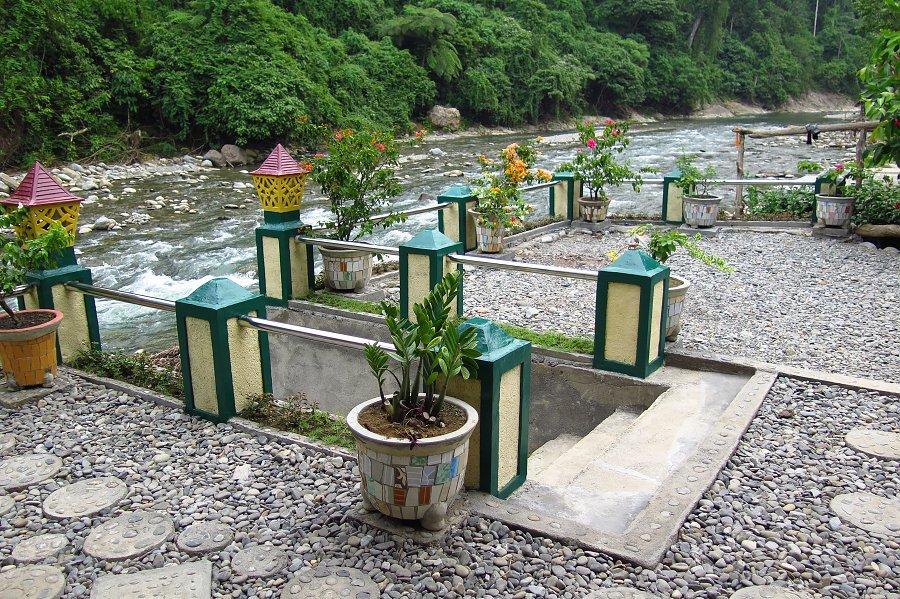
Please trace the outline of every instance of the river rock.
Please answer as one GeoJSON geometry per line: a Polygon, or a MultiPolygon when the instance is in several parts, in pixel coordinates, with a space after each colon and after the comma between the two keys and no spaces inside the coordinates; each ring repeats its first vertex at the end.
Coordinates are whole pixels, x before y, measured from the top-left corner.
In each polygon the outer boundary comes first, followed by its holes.
{"type": "Polygon", "coordinates": [[[223,156],[219,151],[211,149],[203,155],[203,160],[208,161],[213,165],[217,167],[223,167],[227,165],[223,156]]]}
{"type": "Polygon", "coordinates": [[[227,164],[234,166],[237,165],[246,165],[249,161],[247,156],[241,148],[232,144],[227,144],[222,146],[220,152],[227,164]]]}
{"type": "Polygon", "coordinates": [[[432,156],[439,157],[446,155],[446,152],[439,148],[431,148],[428,153],[432,156]]]}
{"type": "Polygon", "coordinates": [[[100,216],[96,220],[91,227],[92,231],[106,231],[111,229],[116,223],[111,219],[105,216],[100,216]]]}
{"type": "Polygon", "coordinates": [[[19,181],[8,175],[0,171],[0,182],[6,185],[9,190],[13,190],[17,188],[19,184],[19,181]]]}
{"type": "Polygon", "coordinates": [[[80,180],[79,185],[80,189],[84,191],[89,191],[99,189],[100,185],[93,178],[85,177],[80,180]]]}
{"type": "Polygon", "coordinates": [[[201,163],[202,168],[203,167],[210,168],[214,166],[212,162],[213,161],[207,160],[209,159],[204,159],[201,163]]]}
{"type": "Polygon", "coordinates": [[[442,173],[442,176],[447,177],[461,177],[465,176],[462,170],[452,170],[442,173]]]}
{"type": "Polygon", "coordinates": [[[453,131],[459,129],[461,119],[459,110],[455,108],[436,105],[429,110],[427,117],[433,126],[453,131]]]}
{"type": "Polygon", "coordinates": [[[8,193],[10,190],[9,186],[4,182],[0,180],[0,192],[4,193],[8,193]]]}

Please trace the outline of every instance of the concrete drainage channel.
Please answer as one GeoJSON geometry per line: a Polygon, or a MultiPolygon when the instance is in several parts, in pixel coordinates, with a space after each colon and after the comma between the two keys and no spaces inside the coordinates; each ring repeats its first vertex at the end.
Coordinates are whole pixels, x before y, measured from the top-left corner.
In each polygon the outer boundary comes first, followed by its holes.
{"type": "MultiPolygon", "coordinates": [[[[479,492],[470,492],[457,503],[460,511],[477,513],[517,527],[650,566],[656,565],[676,536],[681,525],[731,455],[775,379],[776,372],[711,360],[685,361],[666,366],[644,380],[591,369],[587,356],[533,349],[529,438],[528,481],[505,501],[479,492]]],[[[278,397],[301,392],[331,413],[346,414],[353,406],[378,394],[361,352],[311,341],[298,348],[297,340],[273,335],[270,340],[274,392],[278,397]]],[[[271,315],[275,320],[334,332],[387,341],[388,336],[380,317],[294,301],[290,308],[271,315]]],[[[393,522],[378,523],[378,518],[365,518],[366,522],[393,532],[411,532],[393,522]]],[[[436,536],[411,534],[415,539],[429,541],[436,536]]]]}

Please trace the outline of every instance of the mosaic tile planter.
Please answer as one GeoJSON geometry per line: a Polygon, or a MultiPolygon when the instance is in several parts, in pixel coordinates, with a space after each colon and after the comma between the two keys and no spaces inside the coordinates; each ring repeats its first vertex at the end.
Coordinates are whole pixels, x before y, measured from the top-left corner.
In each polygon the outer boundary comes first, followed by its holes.
{"type": "Polygon", "coordinates": [[[580,207],[580,214],[585,222],[599,223],[605,221],[607,214],[610,201],[608,197],[600,200],[593,200],[588,196],[579,198],[578,202],[580,207]]]}
{"type": "Polygon", "coordinates": [[[498,253],[502,251],[504,247],[505,228],[502,224],[492,221],[484,225],[481,224],[481,214],[471,209],[469,212],[475,220],[478,250],[483,253],[498,253]]]}
{"type": "Polygon", "coordinates": [[[706,197],[686,196],[683,199],[683,206],[684,220],[687,225],[694,228],[701,227],[712,227],[716,222],[721,202],[721,198],[713,196],[706,197]]]}
{"type": "Polygon", "coordinates": [[[320,247],[324,265],[325,281],[328,288],[339,291],[361,291],[368,283],[372,274],[372,254],[366,251],[356,250],[336,250],[320,247]]]}
{"type": "Polygon", "coordinates": [[[842,197],[821,195],[816,194],[816,218],[818,224],[831,227],[845,227],[848,223],[852,212],[854,197],[842,197]]]}
{"type": "Polygon", "coordinates": [[[358,416],[363,409],[380,402],[380,398],[369,400],[356,406],[347,417],[347,422],[356,440],[361,480],[361,493],[366,507],[392,517],[404,520],[420,520],[423,527],[429,530],[442,530],[446,525],[445,519],[448,508],[463,485],[468,457],[469,438],[478,422],[478,415],[475,409],[466,403],[447,396],[446,401],[466,411],[468,419],[465,425],[457,431],[444,435],[419,440],[411,449],[409,439],[390,438],[370,431],[359,423],[358,416]]]}
{"type": "MultiPolygon", "coordinates": [[[[26,310],[18,313],[44,312],[54,314],[53,319],[40,325],[22,329],[0,330],[0,361],[8,386],[13,389],[21,387],[51,386],[57,374],[57,358],[56,333],[64,314],[57,310],[26,310]]],[[[10,318],[5,315],[3,319],[10,318]]]]}
{"type": "Polygon", "coordinates": [[[681,319],[687,292],[691,285],[685,280],[670,274],[669,279],[668,312],[666,338],[669,341],[675,341],[681,328],[681,319]]]}

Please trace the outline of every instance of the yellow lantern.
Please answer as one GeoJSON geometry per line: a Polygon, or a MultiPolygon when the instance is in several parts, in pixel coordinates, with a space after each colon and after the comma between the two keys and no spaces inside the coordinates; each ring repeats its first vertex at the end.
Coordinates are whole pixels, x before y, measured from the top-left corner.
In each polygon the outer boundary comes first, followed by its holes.
{"type": "Polygon", "coordinates": [[[48,231],[53,222],[57,222],[64,228],[71,238],[70,246],[73,246],[77,227],[80,205],[83,200],[63,188],[51,175],[40,162],[35,162],[13,194],[7,198],[0,199],[0,203],[8,210],[14,210],[21,206],[25,207],[28,213],[24,222],[16,228],[18,236],[25,241],[40,237],[48,231]]]}
{"type": "Polygon", "coordinates": [[[255,188],[265,214],[266,222],[281,222],[298,219],[307,175],[312,167],[306,163],[302,165],[292,158],[288,151],[279,143],[258,169],[251,173],[255,188]]]}

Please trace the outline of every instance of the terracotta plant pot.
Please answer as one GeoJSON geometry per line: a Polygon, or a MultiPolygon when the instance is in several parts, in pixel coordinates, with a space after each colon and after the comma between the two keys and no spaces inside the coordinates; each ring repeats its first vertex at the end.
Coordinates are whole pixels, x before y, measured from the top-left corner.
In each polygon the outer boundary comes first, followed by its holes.
{"type": "MultiPolygon", "coordinates": [[[[51,386],[57,374],[56,332],[64,315],[58,310],[26,310],[16,313],[21,315],[39,313],[52,314],[52,319],[44,323],[26,328],[14,329],[0,329],[0,360],[6,378],[7,386],[13,389],[43,385],[51,386]]],[[[2,315],[0,321],[9,320],[9,315],[2,315]]]]}
{"type": "Polygon", "coordinates": [[[478,245],[478,250],[483,253],[500,253],[504,248],[505,226],[496,219],[489,220],[486,224],[482,224],[481,213],[473,210],[468,211],[474,218],[476,225],[476,233],[478,245]]]}
{"type": "Polygon", "coordinates": [[[330,289],[340,291],[360,291],[367,285],[372,275],[372,253],[362,250],[339,250],[320,247],[323,260],[326,286],[330,289]]]}
{"type": "Polygon", "coordinates": [[[844,227],[848,224],[852,211],[854,201],[854,197],[831,196],[816,194],[816,216],[817,224],[825,226],[836,227],[844,227]]]}
{"type": "Polygon", "coordinates": [[[681,327],[681,319],[687,292],[691,285],[688,281],[676,276],[669,274],[668,313],[666,337],[667,341],[676,341],[679,332],[681,327]]]}
{"type": "Polygon", "coordinates": [[[683,211],[685,223],[689,226],[695,228],[699,227],[703,228],[712,227],[716,222],[722,198],[714,196],[695,196],[685,195],[683,199],[683,211]]]}
{"type": "Polygon", "coordinates": [[[596,223],[602,222],[606,219],[608,209],[610,202],[609,198],[605,198],[598,200],[594,200],[589,196],[584,196],[578,199],[582,221],[596,223]]]}
{"type": "Polygon", "coordinates": [[[409,438],[390,438],[371,431],[361,425],[358,420],[359,415],[365,408],[380,403],[380,397],[358,404],[347,417],[347,423],[356,441],[361,479],[361,494],[366,507],[389,516],[405,520],[420,520],[423,527],[429,530],[442,530],[445,526],[447,509],[463,486],[467,462],[470,436],[478,422],[478,415],[475,409],[464,402],[447,396],[446,402],[464,410],[468,420],[459,430],[441,436],[419,439],[412,448],[409,438]]]}

